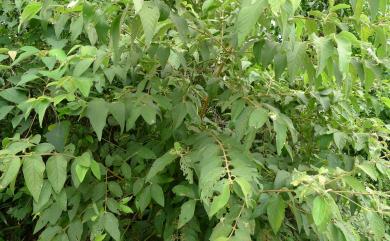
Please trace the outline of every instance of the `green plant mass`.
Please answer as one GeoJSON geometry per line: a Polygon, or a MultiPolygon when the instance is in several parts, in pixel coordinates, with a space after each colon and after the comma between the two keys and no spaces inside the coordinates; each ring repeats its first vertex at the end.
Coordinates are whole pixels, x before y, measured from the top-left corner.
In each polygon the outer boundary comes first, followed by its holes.
{"type": "Polygon", "coordinates": [[[390,2],[386,0],[75,0],[68,1],[55,0],[0,0],[0,241],[160,241],[390,241],[390,2]]]}

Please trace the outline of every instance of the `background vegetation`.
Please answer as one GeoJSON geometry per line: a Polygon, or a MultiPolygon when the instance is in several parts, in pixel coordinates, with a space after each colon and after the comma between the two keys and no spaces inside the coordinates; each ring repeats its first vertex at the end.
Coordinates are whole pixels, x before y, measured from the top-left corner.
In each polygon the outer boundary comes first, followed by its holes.
{"type": "Polygon", "coordinates": [[[209,240],[213,241],[320,240],[355,241],[362,240],[390,240],[390,161],[390,5],[388,0],[260,0],[224,1],[174,0],[54,1],[0,0],[0,173],[0,240],[82,241],[89,240],[209,240]]]}

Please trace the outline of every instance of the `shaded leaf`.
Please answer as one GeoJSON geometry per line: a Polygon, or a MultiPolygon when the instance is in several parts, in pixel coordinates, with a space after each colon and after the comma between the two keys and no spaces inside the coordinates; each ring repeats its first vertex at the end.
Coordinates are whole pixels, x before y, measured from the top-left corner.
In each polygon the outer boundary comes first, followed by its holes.
{"type": "Polygon", "coordinates": [[[181,206],[180,216],[179,214],[178,228],[180,229],[182,227],[191,220],[194,215],[194,213],[196,205],[196,200],[190,200],[186,202],[181,206]]]}
{"type": "Polygon", "coordinates": [[[286,206],[284,201],[281,196],[277,195],[270,199],[267,206],[267,212],[268,220],[273,231],[276,234],[279,230],[281,226],[285,216],[285,208],[286,206]]]}

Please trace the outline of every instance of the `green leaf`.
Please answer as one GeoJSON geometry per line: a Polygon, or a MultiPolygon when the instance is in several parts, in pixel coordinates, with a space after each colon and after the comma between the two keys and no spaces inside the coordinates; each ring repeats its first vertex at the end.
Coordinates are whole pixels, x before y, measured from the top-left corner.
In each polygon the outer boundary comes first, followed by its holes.
{"type": "Polygon", "coordinates": [[[106,212],[103,216],[103,226],[106,231],[114,240],[119,241],[120,239],[119,223],[118,220],[112,213],[106,212]]]}
{"type": "Polygon", "coordinates": [[[268,0],[268,2],[270,6],[271,10],[274,13],[272,14],[278,15],[281,8],[285,3],[285,0],[268,0]]]}
{"type": "Polygon", "coordinates": [[[56,193],[59,193],[62,189],[64,185],[67,178],[67,160],[64,156],[59,154],[59,155],[50,156],[46,163],[46,172],[50,183],[56,193]]]}
{"type": "Polygon", "coordinates": [[[1,106],[0,109],[0,120],[3,120],[14,107],[15,106],[1,106]]]}
{"type": "Polygon", "coordinates": [[[347,140],[348,137],[345,133],[341,132],[335,132],[333,135],[334,141],[336,145],[339,149],[340,151],[345,147],[347,140]]]}
{"type": "Polygon", "coordinates": [[[14,87],[11,88],[10,88],[0,91],[0,97],[1,97],[10,102],[17,104],[19,104],[27,100],[27,96],[18,88],[14,87]]]}
{"type": "Polygon", "coordinates": [[[56,234],[60,233],[62,229],[58,226],[49,226],[41,233],[39,237],[39,241],[52,241],[56,234]]]}
{"type": "Polygon", "coordinates": [[[312,214],[314,222],[317,226],[325,229],[326,225],[330,222],[331,214],[331,208],[329,205],[329,201],[323,196],[318,196],[314,199],[312,209],[312,214]]]}
{"type": "Polygon", "coordinates": [[[43,184],[43,174],[45,170],[45,164],[43,161],[41,156],[35,155],[31,155],[33,156],[28,156],[23,158],[23,172],[26,186],[32,195],[35,201],[38,202],[40,194],[43,184]]]}
{"type": "Polygon", "coordinates": [[[347,184],[355,190],[359,192],[366,192],[365,187],[362,182],[361,182],[357,179],[353,177],[349,176],[344,177],[343,179],[346,183],[347,184]]]}
{"type": "Polygon", "coordinates": [[[30,20],[40,11],[42,7],[42,3],[38,2],[31,2],[25,7],[21,15],[20,16],[20,21],[18,29],[19,31],[21,26],[22,25],[30,20]]]}
{"type": "Polygon", "coordinates": [[[56,59],[57,61],[56,57],[52,56],[54,57],[45,57],[41,58],[42,61],[49,70],[52,70],[54,67],[56,63],[56,59]]]}
{"type": "Polygon", "coordinates": [[[368,220],[369,226],[369,231],[370,229],[372,234],[373,233],[374,238],[376,241],[383,240],[383,239],[385,235],[385,231],[386,229],[385,224],[383,220],[377,213],[370,211],[369,211],[366,216],[368,220]]]}
{"type": "Polygon", "coordinates": [[[4,189],[5,188],[12,182],[16,179],[17,175],[18,175],[21,164],[20,158],[16,157],[9,157],[11,158],[6,158],[2,160],[2,165],[6,166],[5,167],[4,172],[1,177],[0,180],[0,190],[4,189]]]}
{"type": "Polygon", "coordinates": [[[257,108],[259,109],[255,109],[251,114],[249,120],[249,125],[250,127],[254,127],[256,129],[260,129],[265,123],[268,119],[268,112],[267,110],[262,108],[257,108]]]}
{"type": "Polygon", "coordinates": [[[241,45],[244,41],[246,37],[251,31],[254,27],[258,19],[267,5],[267,1],[265,0],[243,0],[241,4],[241,6],[235,25],[235,32],[237,35],[238,46],[242,46],[241,45]]]}
{"type": "Polygon", "coordinates": [[[55,34],[58,40],[59,38],[60,40],[60,36],[63,31],[66,24],[70,17],[68,14],[61,14],[58,18],[54,25],[55,34]]]}
{"type": "Polygon", "coordinates": [[[164,207],[164,194],[163,190],[160,185],[153,183],[151,186],[151,195],[152,199],[156,201],[160,206],[164,207]]]}
{"type": "Polygon", "coordinates": [[[141,115],[146,122],[150,125],[152,125],[156,123],[156,114],[157,114],[156,110],[153,106],[147,105],[142,109],[141,114],[141,115]]]}
{"type": "Polygon", "coordinates": [[[92,161],[94,161],[90,153],[91,152],[85,152],[80,156],[79,156],[74,159],[75,169],[75,170],[78,180],[80,183],[84,181],[85,176],[88,171],[92,161]]]}
{"type": "Polygon", "coordinates": [[[212,217],[228,203],[230,196],[230,187],[228,182],[226,181],[223,185],[221,189],[222,189],[219,196],[214,197],[213,201],[211,204],[210,210],[208,213],[209,217],[212,217]]]}
{"type": "Polygon", "coordinates": [[[90,90],[93,84],[93,79],[89,78],[81,77],[79,77],[75,79],[75,83],[83,96],[86,97],[88,97],[90,92],[90,90]]]}
{"type": "Polygon", "coordinates": [[[101,174],[100,167],[99,163],[94,160],[92,160],[91,163],[90,167],[92,172],[95,177],[99,180],[101,179],[101,174]]]}
{"type": "Polygon", "coordinates": [[[372,180],[377,181],[379,173],[378,175],[378,173],[374,165],[370,163],[366,162],[357,166],[366,173],[372,180]]]}
{"type": "Polygon", "coordinates": [[[190,200],[186,202],[181,206],[180,216],[179,214],[178,229],[179,229],[182,227],[192,219],[194,215],[196,204],[196,200],[190,200]]]}
{"type": "Polygon", "coordinates": [[[113,194],[113,196],[117,197],[121,197],[123,196],[123,192],[121,186],[116,182],[110,181],[112,182],[108,182],[108,187],[109,191],[113,194]]]}
{"type": "Polygon", "coordinates": [[[285,215],[285,211],[286,205],[284,201],[280,195],[277,195],[272,198],[268,201],[267,210],[267,212],[268,220],[273,231],[276,234],[279,230],[284,219],[285,215]]]}
{"type": "Polygon", "coordinates": [[[53,145],[58,152],[62,152],[66,143],[69,134],[70,128],[70,122],[68,121],[63,121],[56,124],[50,125],[48,129],[50,130],[44,135],[49,143],[53,145]]]}
{"type": "Polygon", "coordinates": [[[351,224],[346,223],[341,221],[336,221],[335,224],[342,232],[344,235],[346,241],[360,241],[360,240],[359,236],[351,225],[351,224]]]}
{"type": "Polygon", "coordinates": [[[82,236],[83,230],[83,225],[79,219],[74,219],[69,225],[69,227],[67,231],[69,239],[69,241],[80,241],[82,236]]]}
{"type": "Polygon", "coordinates": [[[83,16],[79,16],[75,21],[75,18],[73,18],[71,23],[70,26],[71,40],[74,41],[75,41],[82,32],[83,28],[83,16]]]}
{"type": "Polygon", "coordinates": [[[50,101],[47,99],[38,99],[38,101],[34,104],[34,108],[37,114],[38,114],[38,118],[40,126],[41,128],[42,126],[43,120],[46,110],[49,106],[50,105],[50,101]]]}
{"type": "Polygon", "coordinates": [[[121,15],[118,15],[113,21],[111,25],[111,29],[110,31],[111,35],[111,39],[113,48],[114,60],[114,64],[118,64],[118,63],[120,59],[119,45],[120,35],[120,27],[121,15]]]}
{"type": "Polygon", "coordinates": [[[88,103],[88,108],[87,106],[86,114],[87,118],[89,118],[91,124],[97,136],[99,141],[101,140],[102,136],[102,132],[106,124],[106,120],[108,115],[109,110],[106,102],[102,99],[95,99],[88,103]]]}
{"type": "Polygon", "coordinates": [[[351,61],[351,56],[352,52],[351,48],[351,44],[350,40],[341,33],[337,35],[336,34],[335,38],[337,45],[337,49],[339,57],[339,66],[340,72],[341,72],[345,75],[348,73],[349,69],[349,65],[351,61]]]}
{"type": "Polygon", "coordinates": [[[281,120],[277,119],[274,122],[274,129],[276,133],[276,140],[277,154],[280,155],[283,148],[286,142],[287,134],[287,127],[281,120]]]}
{"type": "Polygon", "coordinates": [[[24,73],[26,74],[22,75],[21,79],[17,84],[17,86],[22,86],[27,83],[34,80],[39,78],[40,77],[36,75],[31,73],[24,73]]]}
{"type": "Polygon", "coordinates": [[[109,104],[109,108],[110,112],[121,127],[122,134],[125,128],[126,117],[126,113],[125,104],[121,102],[114,102],[109,104]]]}
{"type": "Polygon", "coordinates": [[[234,180],[240,187],[244,196],[246,204],[249,205],[249,199],[252,194],[252,187],[248,181],[244,178],[240,177],[236,178],[234,180]]]}
{"type": "Polygon", "coordinates": [[[150,186],[146,186],[141,192],[139,196],[137,196],[136,203],[136,204],[139,209],[141,213],[143,213],[148,205],[150,204],[151,200],[151,190],[150,186]]]}
{"type": "Polygon", "coordinates": [[[176,159],[178,155],[172,150],[170,151],[169,151],[162,156],[155,160],[150,169],[146,177],[146,181],[148,181],[150,180],[156,175],[160,172],[164,170],[164,168],[170,164],[176,159]]]}
{"type": "Polygon", "coordinates": [[[40,51],[36,48],[31,46],[25,46],[20,49],[24,51],[21,55],[20,53],[19,57],[10,65],[13,66],[26,59],[29,57],[34,55],[38,53],[40,51]]]}
{"type": "Polygon", "coordinates": [[[320,75],[326,66],[329,59],[333,54],[334,48],[334,47],[330,38],[326,37],[318,37],[314,35],[313,36],[313,43],[317,53],[318,58],[318,62],[317,75],[318,77],[320,75]]]}
{"type": "Polygon", "coordinates": [[[78,62],[75,66],[73,73],[73,75],[77,77],[82,75],[90,66],[94,61],[94,59],[92,58],[87,58],[89,59],[84,59],[78,62]]]}
{"type": "Polygon", "coordinates": [[[296,76],[301,73],[303,67],[305,62],[306,54],[306,50],[307,46],[305,42],[295,42],[292,48],[288,50],[287,55],[287,63],[288,73],[290,81],[291,81],[295,80],[296,76]]]}
{"type": "Polygon", "coordinates": [[[143,28],[145,35],[145,42],[148,47],[152,41],[156,28],[160,14],[159,8],[158,7],[154,2],[148,1],[143,4],[142,8],[139,12],[139,14],[143,28]]]}
{"type": "Polygon", "coordinates": [[[384,97],[382,97],[381,100],[384,105],[388,108],[390,109],[390,98],[384,97]]]}
{"type": "Polygon", "coordinates": [[[188,25],[187,21],[184,18],[173,13],[171,13],[170,17],[172,21],[175,25],[183,42],[187,42],[188,41],[188,37],[187,37],[189,32],[188,25]]]}

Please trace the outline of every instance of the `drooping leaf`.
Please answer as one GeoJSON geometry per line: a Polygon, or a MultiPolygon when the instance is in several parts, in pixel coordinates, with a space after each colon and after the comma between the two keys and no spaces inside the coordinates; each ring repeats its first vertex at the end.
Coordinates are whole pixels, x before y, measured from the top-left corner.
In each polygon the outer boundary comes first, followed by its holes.
{"type": "Polygon", "coordinates": [[[369,212],[368,212],[366,216],[368,220],[370,230],[372,231],[373,235],[375,240],[382,240],[385,235],[385,230],[386,230],[384,221],[383,220],[377,213],[371,211],[369,212]]]}
{"type": "Polygon", "coordinates": [[[193,218],[196,205],[196,200],[188,200],[188,201],[184,203],[181,207],[180,215],[179,216],[178,227],[179,229],[185,225],[187,223],[193,218]]]}
{"type": "Polygon", "coordinates": [[[121,132],[123,132],[125,128],[126,117],[126,113],[125,104],[121,102],[114,102],[109,104],[109,108],[110,112],[121,127],[121,132]]]}
{"type": "Polygon", "coordinates": [[[103,222],[103,224],[104,228],[107,232],[114,240],[119,241],[120,239],[119,223],[117,218],[111,213],[107,212],[102,216],[103,222]]]}
{"type": "Polygon", "coordinates": [[[20,30],[20,27],[25,23],[32,19],[41,9],[42,7],[42,3],[38,2],[31,2],[24,8],[22,13],[20,16],[20,21],[18,29],[20,30]]]}
{"type": "Polygon", "coordinates": [[[94,59],[90,58],[86,59],[84,59],[77,63],[75,66],[73,73],[73,75],[77,77],[82,75],[90,66],[94,61],[94,59]]]}
{"type": "Polygon", "coordinates": [[[73,18],[71,24],[70,23],[71,40],[74,41],[77,39],[82,32],[83,28],[83,16],[81,16],[77,18],[78,19],[73,18]]]}
{"type": "Polygon", "coordinates": [[[349,69],[349,65],[351,61],[351,55],[352,53],[351,48],[351,44],[350,40],[343,35],[341,34],[339,34],[335,36],[335,38],[337,45],[337,49],[339,57],[339,68],[341,72],[345,75],[348,73],[349,69]]]}
{"type": "Polygon", "coordinates": [[[86,115],[89,119],[92,126],[99,140],[100,141],[102,137],[102,131],[106,124],[106,120],[108,115],[109,110],[106,102],[102,99],[95,99],[88,103],[87,111],[86,109],[86,115]]]}
{"type": "Polygon", "coordinates": [[[285,124],[281,121],[278,119],[274,121],[274,129],[276,133],[276,140],[277,154],[280,155],[283,147],[285,146],[285,144],[287,136],[287,128],[285,124]]]}
{"type": "Polygon", "coordinates": [[[111,25],[111,31],[110,29],[112,45],[113,46],[114,62],[116,65],[119,61],[120,57],[119,47],[120,33],[120,25],[121,17],[119,14],[113,21],[111,25]]]}
{"type": "Polygon", "coordinates": [[[326,225],[330,222],[331,214],[331,208],[329,204],[329,200],[328,202],[325,197],[321,196],[317,196],[314,200],[313,202],[312,213],[313,219],[316,225],[320,227],[324,227],[326,225]]]}
{"type": "Polygon", "coordinates": [[[151,1],[148,1],[143,3],[142,8],[139,12],[139,14],[143,28],[145,36],[145,42],[148,47],[152,41],[157,25],[158,20],[160,15],[160,12],[158,7],[155,3],[151,1]]]}
{"type": "Polygon", "coordinates": [[[230,188],[228,182],[226,182],[224,183],[219,196],[216,196],[211,204],[210,210],[208,214],[210,218],[211,217],[213,216],[228,203],[230,196],[230,188]]]}
{"type": "Polygon", "coordinates": [[[23,171],[25,182],[26,185],[31,194],[36,202],[38,202],[40,194],[43,184],[43,176],[45,169],[45,164],[43,161],[41,156],[35,155],[31,155],[33,156],[28,156],[23,158],[23,171]]]}
{"type": "Polygon", "coordinates": [[[259,17],[261,16],[262,12],[266,6],[267,2],[266,0],[244,0],[241,4],[240,11],[239,11],[235,25],[235,33],[237,34],[237,38],[238,46],[241,46],[247,36],[253,29],[259,17]]]}
{"type": "Polygon", "coordinates": [[[147,182],[148,181],[160,172],[167,166],[171,163],[177,158],[177,154],[173,151],[168,151],[167,153],[155,160],[150,169],[146,177],[147,182]]]}
{"type": "Polygon", "coordinates": [[[151,195],[152,199],[156,201],[160,206],[164,207],[164,194],[163,190],[160,185],[156,184],[152,184],[151,187],[151,195]]]}
{"type": "Polygon", "coordinates": [[[270,199],[267,206],[267,212],[268,220],[273,231],[276,234],[279,230],[281,226],[285,216],[285,208],[286,206],[284,201],[280,195],[277,195],[270,199]]]}
{"type": "Polygon", "coordinates": [[[65,121],[49,126],[49,131],[45,134],[46,140],[50,143],[55,147],[57,151],[62,152],[66,143],[69,134],[70,128],[70,122],[68,121],[65,121]]]}
{"type": "Polygon", "coordinates": [[[62,189],[64,185],[67,178],[67,159],[62,155],[56,155],[49,157],[49,158],[46,163],[46,172],[50,183],[53,189],[56,193],[59,193],[62,189]]]}
{"type": "Polygon", "coordinates": [[[268,112],[267,110],[262,108],[257,108],[259,109],[255,109],[251,114],[249,120],[249,126],[258,129],[262,127],[268,119],[268,112]]]}
{"type": "Polygon", "coordinates": [[[3,120],[7,115],[14,107],[15,106],[1,106],[0,109],[0,120],[3,120]]]}
{"type": "Polygon", "coordinates": [[[333,54],[334,48],[334,47],[331,41],[328,37],[318,37],[314,35],[314,41],[313,41],[318,57],[318,61],[317,76],[320,75],[326,66],[329,59],[333,54]]]}
{"type": "Polygon", "coordinates": [[[14,181],[17,176],[18,175],[21,164],[20,158],[16,157],[11,157],[13,158],[8,158],[2,161],[5,163],[6,167],[0,179],[0,190],[1,190],[7,187],[10,183],[14,181]]]}

